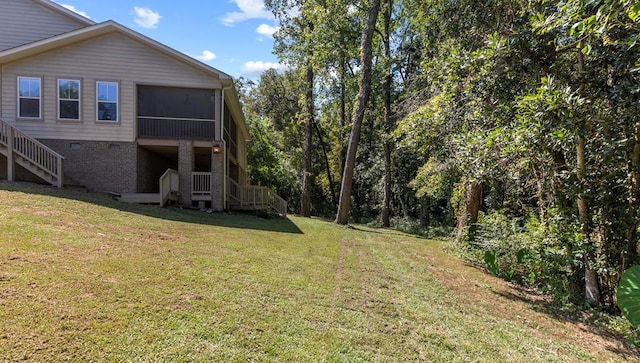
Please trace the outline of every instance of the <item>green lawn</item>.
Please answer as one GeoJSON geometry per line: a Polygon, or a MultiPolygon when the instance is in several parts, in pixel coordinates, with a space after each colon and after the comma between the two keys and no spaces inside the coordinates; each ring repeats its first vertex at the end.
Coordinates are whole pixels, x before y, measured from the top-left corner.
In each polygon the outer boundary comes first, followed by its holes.
{"type": "Polygon", "coordinates": [[[640,357],[618,337],[588,325],[575,317],[557,314],[544,299],[523,293],[443,252],[444,243],[411,237],[397,232],[363,227],[345,228],[317,219],[296,218],[264,220],[253,216],[209,214],[179,209],[121,204],[102,195],[23,184],[0,183],[0,361],[261,361],[394,362],[398,361],[469,362],[532,362],[637,361],[640,357]]]}

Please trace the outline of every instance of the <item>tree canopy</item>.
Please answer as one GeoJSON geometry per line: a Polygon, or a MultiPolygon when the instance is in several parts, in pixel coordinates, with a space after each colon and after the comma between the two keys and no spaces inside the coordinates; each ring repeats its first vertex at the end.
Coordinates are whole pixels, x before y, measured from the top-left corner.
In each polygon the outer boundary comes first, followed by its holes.
{"type": "Polygon", "coordinates": [[[638,118],[640,3],[625,0],[501,1],[368,0],[267,0],[266,4],[280,22],[275,51],[290,68],[284,72],[266,71],[256,84],[245,84],[243,98],[254,140],[250,148],[250,178],[274,187],[292,203],[295,212],[335,218],[337,222],[371,222],[426,234],[453,232],[460,247],[493,264],[492,272],[556,296],[563,301],[581,301],[615,310],[615,289],[624,270],[638,263],[638,231],[640,216],[640,122],[638,118]],[[364,98],[362,79],[371,81],[368,102],[364,98]]]}

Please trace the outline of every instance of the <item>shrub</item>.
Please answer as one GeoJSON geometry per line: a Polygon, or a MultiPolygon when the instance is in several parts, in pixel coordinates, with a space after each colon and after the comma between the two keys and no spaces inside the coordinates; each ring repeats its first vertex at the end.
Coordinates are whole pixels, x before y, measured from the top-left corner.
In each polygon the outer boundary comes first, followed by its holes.
{"type": "MultiPolygon", "coordinates": [[[[623,314],[633,326],[637,330],[640,326],[640,265],[637,265],[630,268],[623,273],[617,292],[617,302],[623,314]]],[[[637,346],[640,343],[638,337],[636,335],[635,342],[637,346]]]]}
{"type": "Polygon", "coordinates": [[[450,236],[453,228],[445,226],[433,226],[423,227],[417,219],[409,217],[393,217],[391,220],[391,224],[393,228],[399,231],[410,234],[430,238],[438,238],[450,236]]]}
{"type": "Polygon", "coordinates": [[[581,265],[581,254],[576,242],[579,238],[576,229],[563,224],[563,219],[552,219],[549,225],[542,224],[536,214],[532,214],[525,218],[511,218],[499,212],[494,212],[489,214],[480,214],[475,237],[469,244],[472,250],[470,254],[475,261],[484,265],[490,273],[505,279],[542,292],[552,294],[559,301],[565,304],[573,300],[571,277],[576,274],[572,273],[581,265]]]}

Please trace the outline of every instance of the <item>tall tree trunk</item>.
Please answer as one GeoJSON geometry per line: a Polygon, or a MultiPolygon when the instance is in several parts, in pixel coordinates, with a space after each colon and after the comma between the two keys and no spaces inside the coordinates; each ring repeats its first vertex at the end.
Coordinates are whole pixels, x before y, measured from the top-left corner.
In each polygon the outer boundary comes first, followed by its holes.
{"type": "MultiPolygon", "coordinates": [[[[384,170],[384,188],[383,205],[381,215],[381,225],[384,227],[389,227],[390,225],[391,206],[392,194],[392,181],[391,158],[391,148],[392,148],[390,140],[386,140],[384,146],[384,163],[385,161],[384,170]]],[[[390,138],[390,130],[387,134],[387,138],[390,138]]]]}
{"type": "Polygon", "coordinates": [[[483,190],[482,182],[476,180],[466,183],[465,200],[465,204],[464,208],[458,217],[457,228],[457,241],[460,242],[464,239],[465,231],[468,232],[469,239],[473,239],[475,232],[480,209],[482,204],[483,190]]]}
{"type": "Polygon", "coordinates": [[[347,124],[347,111],[346,90],[347,68],[346,58],[343,54],[343,58],[341,66],[340,103],[340,134],[341,138],[340,147],[340,173],[343,174],[346,161],[346,149],[343,142],[342,134],[347,124]]]}
{"type": "Polygon", "coordinates": [[[305,97],[304,114],[305,121],[304,126],[304,136],[305,138],[303,156],[303,173],[301,209],[300,214],[305,217],[311,217],[311,190],[313,173],[312,175],[312,148],[313,144],[312,140],[313,136],[314,114],[313,90],[314,78],[314,72],[312,67],[309,63],[307,66],[306,75],[307,88],[305,97]]]}
{"type": "Polygon", "coordinates": [[[348,223],[353,175],[356,161],[356,157],[360,136],[362,124],[371,90],[372,66],[372,56],[373,52],[372,47],[373,36],[380,7],[380,0],[371,0],[368,12],[366,25],[362,35],[361,46],[361,72],[359,92],[354,109],[353,118],[353,122],[343,174],[338,208],[335,223],[345,225],[348,223]]]}
{"type": "Polygon", "coordinates": [[[412,190],[405,186],[402,190],[400,199],[400,203],[403,217],[407,218],[411,217],[411,213],[409,205],[409,201],[408,199],[409,193],[410,193],[414,192],[412,190]]]}
{"type": "MultiPolygon", "coordinates": [[[[590,304],[596,306],[601,306],[601,299],[597,273],[591,264],[594,259],[591,253],[585,253],[584,262],[585,300],[590,304]]],[[[577,149],[577,177],[581,184],[585,183],[586,171],[586,139],[582,136],[578,136],[577,149]]],[[[587,201],[583,197],[581,192],[578,196],[577,203],[582,235],[589,240],[590,238],[590,226],[589,213],[587,201]]]]}
{"type": "Polygon", "coordinates": [[[387,65],[387,73],[385,77],[384,92],[384,129],[385,133],[384,152],[384,188],[383,205],[381,215],[381,225],[384,227],[390,227],[390,211],[391,207],[392,191],[391,185],[392,181],[391,158],[391,134],[392,124],[391,113],[392,79],[391,54],[390,40],[392,8],[393,6],[393,0],[387,0],[384,18],[385,23],[384,25],[385,31],[384,36],[385,58],[387,65]]]}
{"type": "Polygon", "coordinates": [[[421,198],[420,203],[421,208],[420,217],[420,224],[422,228],[426,230],[429,226],[430,222],[429,205],[430,207],[430,198],[425,196],[421,198]]]}
{"type": "MultiPolygon", "coordinates": [[[[584,262],[585,298],[590,305],[599,306],[602,304],[597,272],[591,264],[595,259],[592,253],[585,253],[584,262]]],[[[578,130],[576,153],[576,167],[577,177],[580,184],[580,188],[583,189],[586,179],[586,140],[584,126],[582,130],[578,130]]],[[[590,218],[588,205],[587,201],[584,197],[582,189],[577,198],[577,204],[582,235],[589,241],[591,232],[590,227],[590,218]]],[[[584,78],[585,68],[585,62],[581,44],[577,51],[577,68],[580,79],[580,84],[577,92],[582,95],[585,91],[585,83],[584,78]]]]}
{"type": "Polygon", "coordinates": [[[632,221],[627,234],[627,261],[623,261],[623,271],[628,266],[639,263],[638,242],[638,210],[640,195],[640,120],[634,124],[634,146],[632,151],[631,164],[631,179],[629,205],[629,212],[631,215],[632,221]]]}
{"type": "Polygon", "coordinates": [[[319,141],[322,147],[327,176],[331,195],[332,199],[331,202],[334,209],[337,208],[336,200],[337,200],[336,196],[334,183],[332,175],[331,170],[329,159],[327,151],[327,147],[325,143],[323,138],[322,133],[317,123],[314,122],[314,124],[319,141]]]}

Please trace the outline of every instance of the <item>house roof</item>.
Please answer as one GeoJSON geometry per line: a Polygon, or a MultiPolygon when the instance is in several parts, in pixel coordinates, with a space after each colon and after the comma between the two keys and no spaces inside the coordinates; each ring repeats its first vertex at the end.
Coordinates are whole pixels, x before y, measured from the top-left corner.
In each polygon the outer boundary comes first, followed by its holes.
{"type": "Polygon", "coordinates": [[[0,63],[7,63],[76,43],[110,33],[115,32],[123,34],[160,52],[170,57],[183,62],[199,70],[214,76],[222,80],[231,80],[231,76],[167,46],[130,29],[111,20],[89,26],[33,42],[12,48],[0,51],[0,63]]]}
{"type": "Polygon", "coordinates": [[[115,32],[122,34],[176,60],[188,65],[204,73],[219,79],[225,91],[225,95],[230,99],[230,110],[247,141],[250,137],[244,116],[239,101],[238,95],[231,76],[215,68],[209,66],[189,56],[111,20],[99,23],[95,23],[60,6],[47,0],[37,0],[42,4],[60,12],[64,12],[71,16],[77,16],[87,21],[89,26],[5,50],[0,51],[0,64],[4,64],[29,57],[103,35],[115,32]]]}

